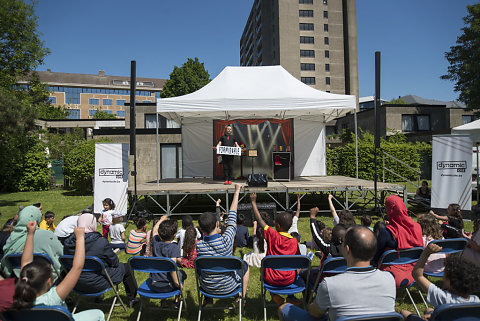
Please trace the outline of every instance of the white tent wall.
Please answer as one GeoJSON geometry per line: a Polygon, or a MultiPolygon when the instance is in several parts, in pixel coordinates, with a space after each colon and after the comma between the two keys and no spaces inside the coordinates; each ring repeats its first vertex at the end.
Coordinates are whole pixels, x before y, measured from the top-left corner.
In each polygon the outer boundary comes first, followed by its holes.
{"type": "Polygon", "coordinates": [[[325,123],[303,119],[294,119],[294,176],[326,176],[326,162],[325,139],[325,123]]]}
{"type": "Polygon", "coordinates": [[[195,118],[193,119],[184,119],[182,127],[182,140],[183,162],[183,177],[187,178],[198,177],[212,177],[213,163],[212,155],[213,129],[213,123],[212,119],[205,119],[195,118]]]}

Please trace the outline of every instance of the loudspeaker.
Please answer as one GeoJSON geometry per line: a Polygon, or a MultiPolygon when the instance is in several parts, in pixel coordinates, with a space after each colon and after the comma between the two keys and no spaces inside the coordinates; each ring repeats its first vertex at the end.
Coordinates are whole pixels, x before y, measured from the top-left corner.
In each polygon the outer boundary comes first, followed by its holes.
{"type": "MultiPolygon", "coordinates": [[[[243,214],[245,219],[244,225],[252,228],[254,219],[254,214],[250,203],[242,203],[238,204],[237,215],[243,214]]],[[[265,223],[273,227],[273,222],[275,218],[276,214],[276,204],[272,202],[273,203],[257,203],[257,207],[260,212],[265,212],[268,214],[268,218],[265,223]]],[[[254,233],[255,235],[255,230],[254,233]]]]}
{"type": "Polygon", "coordinates": [[[273,180],[279,180],[290,181],[291,156],[291,152],[273,152],[272,154],[273,168],[273,180]]]}
{"type": "Polygon", "coordinates": [[[247,180],[248,186],[251,187],[267,187],[268,185],[268,178],[266,174],[249,174],[247,180]]]}

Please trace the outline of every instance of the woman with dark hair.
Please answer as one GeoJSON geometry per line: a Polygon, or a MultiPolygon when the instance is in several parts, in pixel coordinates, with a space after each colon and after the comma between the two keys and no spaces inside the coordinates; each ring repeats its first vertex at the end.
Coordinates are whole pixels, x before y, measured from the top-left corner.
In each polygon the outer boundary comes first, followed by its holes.
{"type": "MultiPolygon", "coordinates": [[[[212,148],[215,150],[221,146],[240,147],[237,141],[233,135],[233,129],[231,125],[227,125],[225,129],[225,133],[220,139],[215,147],[212,148]]],[[[231,185],[233,178],[233,165],[234,155],[222,155],[222,162],[224,170],[225,185],[231,185]]]]}
{"type": "MultiPolygon", "coordinates": [[[[126,293],[131,307],[136,301],[137,285],[132,272],[128,264],[119,262],[117,255],[114,253],[110,244],[100,233],[96,232],[97,222],[93,214],[82,214],[78,219],[78,227],[85,227],[85,255],[98,257],[105,264],[106,269],[114,284],[117,284],[123,281],[126,293]]],[[[99,292],[107,288],[111,287],[105,275],[100,272],[82,272],[75,289],[82,292],[91,293],[99,292]]],[[[73,255],[76,247],[76,238],[74,234],[65,240],[64,247],[64,253],[68,255],[73,255]]]]}
{"type": "MultiPolygon", "coordinates": [[[[404,203],[402,199],[395,195],[390,195],[385,201],[385,206],[388,217],[389,224],[384,228],[380,230],[377,239],[377,252],[373,262],[377,262],[380,257],[386,250],[393,249],[406,249],[414,247],[423,247],[423,243],[422,230],[421,226],[410,218],[404,203]]],[[[414,281],[411,273],[413,269],[414,264],[406,264],[404,265],[393,265],[385,267],[381,267],[382,270],[390,271],[395,277],[396,286],[399,287],[407,279],[409,284],[414,281]]]]}

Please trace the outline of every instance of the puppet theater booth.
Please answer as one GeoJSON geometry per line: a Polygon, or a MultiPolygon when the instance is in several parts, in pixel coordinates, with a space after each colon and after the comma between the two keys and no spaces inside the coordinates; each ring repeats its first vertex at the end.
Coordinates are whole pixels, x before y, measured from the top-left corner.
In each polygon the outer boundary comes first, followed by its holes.
{"type": "MultiPolygon", "coordinates": [[[[211,149],[223,134],[226,125],[233,125],[233,134],[239,143],[249,149],[256,149],[258,157],[235,156],[234,175],[236,181],[244,183],[247,175],[254,169],[254,173],[266,173],[270,178],[267,188],[249,188],[249,190],[270,195],[273,201],[283,210],[291,208],[289,193],[298,192],[324,192],[337,191],[347,200],[342,206],[350,208],[356,201],[349,202],[348,192],[361,191],[364,197],[374,189],[374,182],[347,177],[326,176],[325,126],[328,121],[342,116],[349,112],[356,112],[356,96],[326,93],[306,85],[295,78],[280,66],[261,66],[257,67],[227,67],[207,85],[193,93],[177,97],[157,99],[157,114],[182,125],[182,166],[183,178],[163,180],[158,177],[156,181],[138,184],[137,195],[149,198],[159,207],[162,214],[177,214],[177,207],[191,194],[202,194],[215,201],[221,193],[227,201],[220,204],[228,210],[230,197],[234,190],[234,185],[223,185],[223,167],[218,164],[216,152],[211,149]],[[282,167],[281,178],[276,179],[275,166],[282,167]],[[285,198],[273,197],[275,193],[285,193],[285,198]],[[172,202],[172,195],[181,195],[180,199],[172,202]],[[162,198],[151,197],[159,195],[166,196],[162,198]]],[[[403,191],[405,187],[386,183],[378,183],[378,190],[403,191]]]]}

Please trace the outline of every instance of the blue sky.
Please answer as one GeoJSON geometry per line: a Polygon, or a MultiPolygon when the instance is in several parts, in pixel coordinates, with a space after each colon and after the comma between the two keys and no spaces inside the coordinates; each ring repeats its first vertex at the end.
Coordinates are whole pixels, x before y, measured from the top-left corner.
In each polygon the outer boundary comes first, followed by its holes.
{"type": "MultiPolygon", "coordinates": [[[[109,75],[130,76],[130,60],[137,60],[137,77],[168,78],[175,65],[179,66],[190,57],[199,57],[213,78],[227,65],[239,66],[239,43],[253,0],[139,0],[135,1],[119,0],[82,1],[42,0],[36,4],[36,13],[39,18],[39,30],[46,45],[51,51],[44,64],[38,70],[50,69],[57,72],[95,74],[102,69],[109,75]]],[[[471,0],[357,0],[358,55],[360,96],[374,95],[374,51],[381,51],[382,58],[381,75],[381,97],[387,99],[412,94],[431,99],[446,100],[455,100],[459,95],[453,91],[454,84],[439,78],[446,72],[448,64],[443,55],[455,42],[463,26],[462,17],[467,15],[466,5],[478,2],[471,0]]]]}

